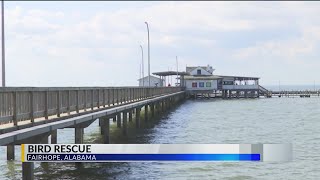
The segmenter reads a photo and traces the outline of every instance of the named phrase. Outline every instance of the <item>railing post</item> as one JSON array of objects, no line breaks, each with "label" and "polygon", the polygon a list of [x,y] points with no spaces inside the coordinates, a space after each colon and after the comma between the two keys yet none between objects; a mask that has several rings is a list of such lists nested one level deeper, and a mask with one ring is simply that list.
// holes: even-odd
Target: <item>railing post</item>
[{"label": "railing post", "polygon": [[122,96],[123,93],[121,88],[119,88],[119,104],[122,104],[122,102],[123,94]]},{"label": "railing post", "polygon": [[110,89],[107,89],[107,102],[109,108],[111,102],[110,101]]},{"label": "railing post", "polygon": [[134,101],[134,88],[131,88],[131,101]]},{"label": "railing post", "polygon": [[17,112],[18,114],[17,110],[18,112],[17,107],[18,109],[17,104],[17,91],[14,91],[13,94],[13,120],[14,126],[17,126],[18,124],[17,117]]},{"label": "railing post", "polygon": [[106,99],[105,93],[106,89],[103,89],[103,107],[106,107],[106,102],[105,97]]},{"label": "railing post", "polygon": [[32,123],[34,123],[34,95],[33,91],[31,91],[29,92],[30,96],[30,118]]},{"label": "railing post", "polygon": [[115,102],[115,89],[113,87],[112,92],[113,92],[112,95],[112,103],[114,106]]},{"label": "railing post", "polygon": [[79,90],[76,90],[76,112],[79,113]]},{"label": "railing post", "polygon": [[44,100],[45,108],[44,115],[46,120],[48,120],[48,91],[45,91],[45,96]]},{"label": "railing post", "polygon": [[84,111],[87,111],[87,90],[84,90]]},{"label": "railing post", "polygon": [[98,89],[98,94],[97,107],[100,108],[100,89]]},{"label": "railing post", "polygon": [[119,89],[117,89],[117,106],[119,103]]},{"label": "railing post", "polygon": [[92,89],[91,92],[91,109],[92,111],[94,107],[93,102],[94,104],[94,89]]},{"label": "railing post", "polygon": [[126,96],[125,94],[125,100],[123,101],[128,102],[129,102],[129,91],[128,90],[130,89],[126,88],[125,91]]},{"label": "railing post", "polygon": [[135,93],[135,88],[132,89],[133,93],[133,97],[132,100],[135,101],[136,94]]},{"label": "railing post", "polygon": [[61,114],[60,109],[60,102],[61,96],[60,98],[61,94],[60,91],[57,91],[57,117],[60,117],[60,112]]},{"label": "railing post", "polygon": [[70,101],[71,97],[70,99],[70,90],[68,90],[67,93],[67,112],[69,116],[70,114],[70,103],[71,105]]},{"label": "railing post", "polygon": [[131,100],[131,88],[128,88],[128,102],[132,101]]}]

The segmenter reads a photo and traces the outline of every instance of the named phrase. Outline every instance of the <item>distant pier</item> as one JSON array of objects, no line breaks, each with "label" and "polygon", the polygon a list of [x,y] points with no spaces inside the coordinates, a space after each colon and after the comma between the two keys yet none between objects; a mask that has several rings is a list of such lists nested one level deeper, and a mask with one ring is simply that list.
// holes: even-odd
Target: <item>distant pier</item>
[{"label": "distant pier", "polygon": [[319,97],[320,95],[320,91],[318,90],[311,90],[299,91],[295,90],[287,91],[283,90],[285,91],[270,91],[268,95],[270,97],[294,97],[309,98],[313,96],[315,96]]}]

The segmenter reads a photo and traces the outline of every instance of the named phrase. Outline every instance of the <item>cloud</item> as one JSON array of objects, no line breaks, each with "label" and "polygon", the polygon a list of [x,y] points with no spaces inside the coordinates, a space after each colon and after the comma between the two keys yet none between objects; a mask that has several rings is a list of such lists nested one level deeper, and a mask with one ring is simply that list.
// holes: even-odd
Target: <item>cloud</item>
[{"label": "cloud", "polygon": [[[267,56],[277,58],[281,58],[284,60],[291,61],[298,60],[297,57],[304,55],[308,55],[312,54],[316,52],[315,46],[319,43],[320,37],[320,26],[318,27],[303,27],[300,37],[293,38],[288,40],[273,40],[261,42],[258,43],[254,46],[235,50],[234,57],[240,59],[248,59],[255,58],[263,56]],[[301,60],[303,59],[298,59]]]},{"label": "cloud", "polygon": [[[114,5],[113,11],[106,11],[102,8],[94,11],[89,11],[79,5],[74,5],[72,10],[62,7],[57,11],[36,7],[15,6],[6,10],[7,62],[7,76],[9,85],[22,86],[48,86],[57,85],[61,86],[78,85],[136,85],[136,80],[139,76],[139,65],[141,57],[139,45],[143,45],[145,52],[145,61],[147,57],[147,34],[144,22],[148,21],[150,25],[151,55],[151,71],[162,71],[170,68],[175,69],[175,55],[179,57],[179,69],[184,69],[186,64],[191,65],[201,65],[212,64],[221,74],[228,73],[248,74],[259,76],[260,72],[256,69],[262,69],[264,79],[270,83],[272,79],[272,72],[268,73],[266,67],[260,67],[261,61],[265,60],[282,65],[294,65],[286,67],[292,72],[296,71],[299,63],[305,72],[313,68],[300,63],[310,63],[312,67],[319,64],[314,60],[315,56],[319,55],[319,30],[320,24],[317,19],[319,3],[291,2],[162,2],[144,6],[128,6]],[[277,38],[269,35],[273,33],[278,33]],[[109,4],[106,2],[101,2],[101,6]],[[303,76],[308,79],[308,72]],[[247,33],[247,38],[241,38]],[[232,38],[227,37],[232,33]],[[277,73],[281,75],[281,70]]]}]

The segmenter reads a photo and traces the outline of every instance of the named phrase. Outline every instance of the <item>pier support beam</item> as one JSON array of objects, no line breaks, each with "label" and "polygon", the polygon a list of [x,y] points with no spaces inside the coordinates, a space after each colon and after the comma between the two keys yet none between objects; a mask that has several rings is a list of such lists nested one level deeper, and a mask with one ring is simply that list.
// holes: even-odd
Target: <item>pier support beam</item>
[{"label": "pier support beam", "polygon": [[164,111],[164,101],[161,101],[161,113],[165,112]]},{"label": "pier support beam", "polygon": [[[75,130],[75,144],[83,144],[84,130],[84,128],[78,127],[76,127]],[[77,168],[82,168],[83,163],[79,162],[76,162],[75,164]]]},{"label": "pier support beam", "polygon": [[15,158],[15,150],[14,145],[7,145],[7,160],[14,160]]},{"label": "pier support beam", "polygon": [[45,135],[41,140],[41,142],[39,143],[44,144],[48,144],[48,135]]},{"label": "pier support beam", "polygon": [[159,113],[160,113],[161,109],[160,110],[161,106],[160,108],[160,102],[158,102],[160,101],[156,102],[156,112]]},{"label": "pier support beam", "polygon": [[123,113],[123,126],[122,131],[123,135],[127,136],[128,133],[127,122],[128,124],[127,119],[127,113],[125,110]]},{"label": "pier support beam", "polygon": [[154,117],[155,111],[154,113],[155,106],[153,102],[150,107],[151,113],[151,117],[154,118]]},{"label": "pier support beam", "polygon": [[51,144],[57,144],[57,130],[53,130],[51,133]]},{"label": "pier support beam", "polygon": [[105,132],[104,123],[104,118],[102,117],[100,118],[99,119],[100,133],[102,136]]},{"label": "pier support beam", "polygon": [[101,133],[103,137],[103,143],[105,144],[109,144],[110,142],[110,118],[108,117],[102,117],[100,120],[99,118],[101,126],[100,125],[101,131]]},{"label": "pier support beam", "polygon": [[75,129],[75,144],[83,144],[84,129],[85,128],[77,127]]},{"label": "pier support beam", "polygon": [[113,122],[116,122],[116,116],[113,117]]},{"label": "pier support beam", "polygon": [[22,162],[22,179],[25,180],[33,180],[34,178],[34,163],[32,162]]},{"label": "pier support beam", "polygon": [[240,92],[238,91],[236,91],[236,97],[239,98],[240,94]]},{"label": "pier support beam", "polygon": [[169,100],[167,99],[165,99],[165,110],[167,111],[169,109],[170,105]]},{"label": "pier support beam", "polygon": [[117,116],[117,127],[120,128],[121,128],[121,113],[118,113]]},{"label": "pier support beam", "polygon": [[132,118],[133,110],[130,110],[129,113],[129,122],[132,122]]},{"label": "pier support beam", "polygon": [[136,122],[136,128],[140,128],[140,114],[141,108],[136,108],[136,116],[135,114]]},{"label": "pier support beam", "polygon": [[148,119],[148,105],[149,104],[145,105],[145,112],[144,117],[146,118],[144,118],[146,122]]}]

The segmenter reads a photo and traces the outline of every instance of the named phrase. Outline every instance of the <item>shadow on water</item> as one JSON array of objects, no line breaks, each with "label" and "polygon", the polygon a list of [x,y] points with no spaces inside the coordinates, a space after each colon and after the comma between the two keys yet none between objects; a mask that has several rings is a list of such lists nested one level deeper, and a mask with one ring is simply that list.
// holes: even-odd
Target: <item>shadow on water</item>
[{"label": "shadow on water", "polygon": [[[110,163],[83,163],[80,168],[76,166],[75,163],[46,163],[35,168],[35,178],[38,179],[120,179],[126,179],[130,178],[131,170],[131,166],[148,166],[152,165],[148,162],[134,162],[130,163],[124,162],[114,162]],[[170,110],[165,111],[161,113],[160,110],[155,108],[155,115],[152,119],[150,111],[148,113],[148,120],[143,119],[145,116],[144,111],[141,111],[140,116],[140,128],[136,128],[135,115],[134,113],[133,117],[133,121],[128,121],[128,136],[123,136],[121,128],[117,128],[116,122],[110,121],[110,140],[111,144],[144,144],[151,143],[153,129],[167,119],[170,114],[176,110],[180,104],[180,103],[172,106]],[[84,143],[102,143],[102,137],[100,134],[99,128],[89,134],[85,134]],[[98,127],[97,124],[93,124],[92,126]],[[144,178],[143,174],[140,174],[141,178]]]}]

